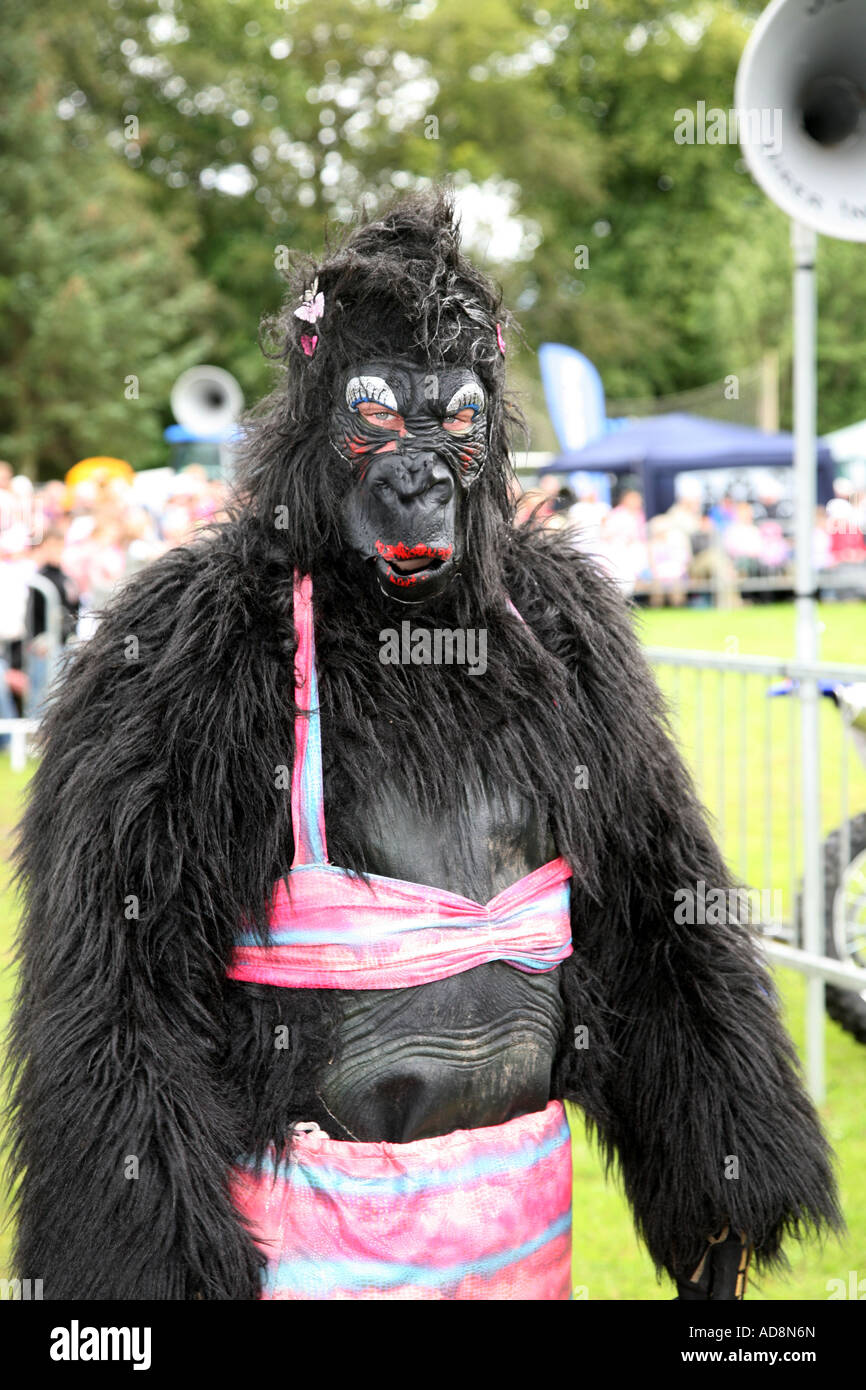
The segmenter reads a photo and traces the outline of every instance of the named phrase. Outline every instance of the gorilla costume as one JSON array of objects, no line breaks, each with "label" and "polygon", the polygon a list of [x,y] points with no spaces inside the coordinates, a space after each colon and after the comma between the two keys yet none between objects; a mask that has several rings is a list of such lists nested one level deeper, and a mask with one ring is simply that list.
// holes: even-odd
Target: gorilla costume
[{"label": "gorilla costume", "polygon": [[[783,1260],[782,1239],[840,1226],[830,1157],[749,929],[735,921],[686,927],[674,920],[678,889],[734,886],[667,728],[664,708],[615,585],[560,535],[513,523],[508,441],[520,418],[505,396],[506,317],[495,289],[462,255],[450,195],[441,191],[406,198],[378,220],[361,223],[318,264],[298,264],[280,330],[281,384],[250,421],[230,520],[153,564],[115,598],[94,638],[73,659],[51,710],[17,852],[26,894],[20,993],[14,1024],[13,1170],[18,1181],[17,1271],[54,1299],[569,1298],[571,1152],[562,1101],[576,1102],[623,1181],[640,1237],[685,1298],[740,1298],[751,1251],[760,1270]],[[463,640],[485,654],[475,665],[452,658]]]}]

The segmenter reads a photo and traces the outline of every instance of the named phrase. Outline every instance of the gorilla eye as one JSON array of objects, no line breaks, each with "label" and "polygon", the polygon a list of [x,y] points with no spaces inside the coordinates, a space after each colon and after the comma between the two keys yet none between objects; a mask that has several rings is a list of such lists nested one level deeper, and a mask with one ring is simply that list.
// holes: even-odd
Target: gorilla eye
[{"label": "gorilla eye", "polygon": [[464,433],[470,428],[478,412],[470,406],[459,411],[456,415],[447,417],[443,422],[443,427],[451,433]]},{"label": "gorilla eye", "polygon": [[402,416],[395,411],[371,401],[360,401],[356,407],[357,412],[366,421],[376,427],[394,430],[398,430],[402,428],[404,422]]},{"label": "gorilla eye", "polygon": [[451,433],[460,434],[468,432],[477,416],[484,408],[484,399],[482,389],[475,383],[465,383],[454,394],[448,404],[442,426]]}]

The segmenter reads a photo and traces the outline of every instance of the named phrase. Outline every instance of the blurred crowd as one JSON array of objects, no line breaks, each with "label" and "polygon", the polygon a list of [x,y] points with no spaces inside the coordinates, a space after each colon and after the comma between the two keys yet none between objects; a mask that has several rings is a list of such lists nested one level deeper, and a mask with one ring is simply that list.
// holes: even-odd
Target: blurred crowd
[{"label": "blurred crowd", "polygon": [[[40,715],[58,650],[92,635],[100,611],[118,586],[169,548],[186,543],[199,528],[225,516],[226,486],[194,462],[176,473],[160,469],[159,487],[121,462],[121,473],[98,469],[71,482],[52,481],[36,487],[0,461],[0,718]],[[696,476],[682,475],[674,503],[665,513],[646,519],[641,492],[626,479],[612,505],[584,478],[572,488],[557,474],[548,474],[517,500],[517,521],[534,512],[548,527],[571,528],[576,547],[595,556],[629,594],[648,594],[650,602],[679,604],[727,589],[734,593],[744,583],[791,576],[793,549],[793,508],[770,474],[749,499],[732,492],[709,504]],[[814,560],[820,571],[866,562],[866,497],[839,478],[835,498],[817,513],[814,531]]]},{"label": "blurred crowd", "polygon": [[[684,604],[689,597],[720,590],[739,590],[751,580],[754,593],[779,591],[793,572],[794,540],[794,508],[772,474],[760,481],[751,500],[735,489],[713,502],[707,501],[700,478],[685,473],[678,482],[676,500],[668,510],[647,520],[641,492],[626,479],[614,504],[600,499],[599,492],[585,479],[574,488],[564,485],[561,473],[543,475],[537,488],[525,491],[518,501],[518,521],[534,512],[549,528],[573,528],[575,547],[594,556],[629,594],[647,593],[650,603]],[[866,494],[856,492],[846,478],[838,478],[834,499],[816,511],[813,533],[813,561],[820,572],[866,561]],[[779,583],[761,585],[761,579]]]},{"label": "blurred crowd", "polygon": [[144,479],[97,470],[71,484],[53,480],[37,487],[0,461],[0,717],[40,716],[51,672],[50,666],[57,647],[91,636],[98,613],[118,586],[169,548],[186,543],[199,528],[224,516],[225,483],[209,478],[203,466],[192,463],[157,488],[143,488]]}]

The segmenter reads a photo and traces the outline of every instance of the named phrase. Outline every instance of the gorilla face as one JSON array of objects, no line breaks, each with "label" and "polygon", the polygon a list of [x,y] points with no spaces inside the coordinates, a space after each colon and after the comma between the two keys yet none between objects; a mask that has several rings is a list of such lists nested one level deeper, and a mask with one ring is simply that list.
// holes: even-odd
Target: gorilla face
[{"label": "gorilla face", "polygon": [[331,444],[353,467],[353,481],[342,506],[345,541],[373,566],[381,591],[401,603],[419,603],[442,592],[459,569],[463,548],[463,505],[471,483],[479,475],[487,454],[488,425],[485,388],[470,369],[446,364],[437,371],[401,359],[367,361],[345,373],[338,386],[330,424]]}]

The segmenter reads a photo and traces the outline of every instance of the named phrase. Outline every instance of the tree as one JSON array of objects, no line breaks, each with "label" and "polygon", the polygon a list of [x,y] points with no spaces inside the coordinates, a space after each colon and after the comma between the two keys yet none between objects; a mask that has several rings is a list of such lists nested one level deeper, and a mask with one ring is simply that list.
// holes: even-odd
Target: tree
[{"label": "tree", "polygon": [[8,105],[0,152],[0,306],[0,448],[16,467],[35,477],[62,474],[80,457],[101,452],[128,458],[135,464],[164,462],[162,435],[168,389],[179,371],[208,354],[212,342],[204,328],[213,293],[196,272],[189,252],[197,230],[153,209],[148,187],[99,140],[82,141],[70,123],[58,117],[60,83],[45,45],[39,45],[27,16],[16,30],[14,6],[3,11],[0,74]]},{"label": "tree", "polygon": [[[577,345],[598,364],[609,396],[646,396],[704,386],[779,348],[785,371],[790,345],[790,262],[786,219],[752,183],[732,130],[723,143],[677,140],[678,112],[732,108],[735,72],[760,0],[545,0],[545,9],[512,0],[274,0],[78,0],[73,17],[61,0],[43,0],[38,71],[22,85],[23,52],[10,60],[11,97],[26,113],[12,129],[4,170],[12,173],[14,264],[0,261],[0,293],[22,294],[6,281],[34,275],[43,297],[58,301],[37,333],[34,300],[17,300],[17,327],[47,344],[52,320],[83,318],[94,338],[86,356],[99,364],[110,422],[148,425],[146,449],[157,448],[158,424],[168,418],[167,391],[179,362],[206,356],[237,374],[250,401],[269,386],[273,372],[256,345],[256,323],[279,305],[284,289],[280,268],[287,247],[316,252],[326,229],[420,181],[449,177],[487,212],[472,244],[518,309],[530,348],[554,338]],[[859,340],[866,298],[852,253],[838,243],[821,242],[821,424],[825,429],[861,413],[866,364],[860,365]],[[131,372],[125,325],[135,319],[152,347],[147,390],[163,392],[159,411],[116,409],[115,384]],[[34,413],[27,393],[49,381],[39,360],[25,360],[9,326],[0,342],[3,359],[20,362],[13,391],[24,402],[11,430],[20,439]],[[548,434],[534,356],[510,337],[509,363],[532,418]],[[66,248],[44,246],[31,266],[21,230],[42,208]],[[153,254],[136,274],[150,285],[141,307],[120,268],[136,252]],[[85,181],[104,209],[98,251],[85,216]],[[80,249],[94,308],[69,284]],[[65,416],[82,438],[90,428],[74,391]],[[26,169],[37,167],[45,195],[28,207]],[[38,125],[28,104],[38,75],[44,109]],[[9,386],[0,397],[0,429],[12,418]],[[20,24],[31,25],[20,0],[11,0]],[[165,321],[148,309],[170,303]],[[108,297],[122,304],[112,325]],[[3,32],[14,33],[7,5]]]}]

